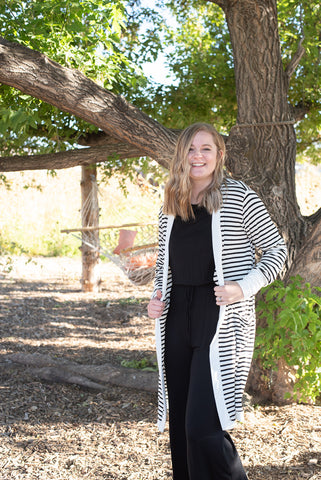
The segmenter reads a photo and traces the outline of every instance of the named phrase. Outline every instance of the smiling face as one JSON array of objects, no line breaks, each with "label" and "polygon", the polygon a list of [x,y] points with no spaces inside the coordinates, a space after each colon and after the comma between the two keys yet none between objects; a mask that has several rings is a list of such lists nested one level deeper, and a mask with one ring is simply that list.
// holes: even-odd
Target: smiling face
[{"label": "smiling face", "polygon": [[213,137],[209,132],[200,130],[202,131],[197,132],[194,137],[188,153],[188,160],[190,167],[190,172],[189,174],[192,184],[201,184],[204,189],[209,183],[210,185],[217,162],[219,151],[214,141]]}]

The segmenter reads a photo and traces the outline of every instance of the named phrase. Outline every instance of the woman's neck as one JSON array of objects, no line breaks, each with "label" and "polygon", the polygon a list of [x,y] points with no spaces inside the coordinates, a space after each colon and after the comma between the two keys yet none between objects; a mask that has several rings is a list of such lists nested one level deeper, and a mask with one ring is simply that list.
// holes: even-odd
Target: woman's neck
[{"label": "woman's neck", "polygon": [[204,182],[192,182],[191,198],[191,202],[192,204],[196,204],[200,203],[201,199],[202,199],[202,195],[199,194],[207,187],[208,183],[205,184]]},{"label": "woman's neck", "polygon": [[191,203],[192,205],[196,205],[200,203],[201,200],[202,199],[197,196],[193,196],[192,194],[191,199]]}]

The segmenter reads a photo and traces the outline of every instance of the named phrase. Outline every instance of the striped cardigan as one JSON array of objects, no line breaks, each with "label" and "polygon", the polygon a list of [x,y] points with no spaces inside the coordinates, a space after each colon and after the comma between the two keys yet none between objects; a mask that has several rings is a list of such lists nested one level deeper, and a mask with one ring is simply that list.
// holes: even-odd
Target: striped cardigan
[{"label": "striped cardigan", "polygon": [[[210,345],[209,357],[214,395],[221,424],[223,430],[232,429],[236,420],[243,420],[242,398],[252,358],[255,335],[255,295],[260,289],[273,281],[283,266],[286,256],[286,247],[264,205],[255,192],[241,182],[227,178],[221,188],[223,200],[221,209],[212,214],[212,240],[215,265],[214,280],[217,285],[223,285],[226,280],[238,281],[244,293],[244,300],[233,304],[221,307],[216,333]],[[162,316],[156,320],[156,348],[159,371],[158,406],[158,427],[162,432],[165,426],[167,407],[167,397],[164,361],[166,319],[169,307],[172,278],[169,263],[169,239],[174,219],[173,215],[164,215],[161,209],[159,217],[159,251],[156,269],[153,297],[158,289],[162,292],[162,300],[166,301]],[[260,260],[255,263],[255,251],[261,252]]]}]

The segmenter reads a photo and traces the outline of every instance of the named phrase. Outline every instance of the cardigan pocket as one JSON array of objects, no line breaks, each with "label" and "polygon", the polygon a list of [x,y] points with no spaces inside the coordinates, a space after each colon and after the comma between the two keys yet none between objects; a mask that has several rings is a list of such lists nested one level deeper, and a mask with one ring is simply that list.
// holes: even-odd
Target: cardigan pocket
[{"label": "cardigan pocket", "polygon": [[232,305],[233,308],[231,313],[233,317],[233,323],[235,335],[236,353],[236,357],[252,357],[255,335],[255,328],[256,324],[254,302],[243,301]]}]

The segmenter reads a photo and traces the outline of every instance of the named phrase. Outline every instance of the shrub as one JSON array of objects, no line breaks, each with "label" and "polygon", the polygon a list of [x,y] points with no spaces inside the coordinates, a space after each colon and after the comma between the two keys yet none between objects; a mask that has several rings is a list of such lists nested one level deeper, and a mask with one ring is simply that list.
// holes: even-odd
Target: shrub
[{"label": "shrub", "polygon": [[[305,401],[315,401],[321,391],[321,298],[317,295],[321,288],[316,287],[312,288],[309,283],[304,283],[300,276],[292,277],[286,286],[280,281],[276,281],[271,285],[262,289],[262,295],[257,305],[257,313],[264,326],[259,326],[257,330],[255,357],[259,358],[264,369],[276,370],[278,361],[282,358],[295,373],[295,380],[293,396],[294,400]],[[293,394],[289,392],[286,396],[289,398]]]}]

